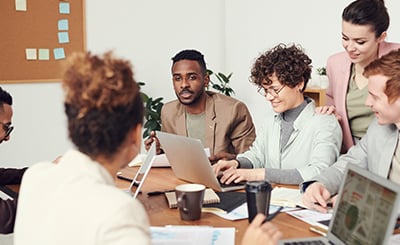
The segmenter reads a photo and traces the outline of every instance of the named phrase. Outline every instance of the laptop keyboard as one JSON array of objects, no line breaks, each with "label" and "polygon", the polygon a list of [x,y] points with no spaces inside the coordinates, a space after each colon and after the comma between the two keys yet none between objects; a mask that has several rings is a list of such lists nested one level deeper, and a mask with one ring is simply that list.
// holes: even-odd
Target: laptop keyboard
[{"label": "laptop keyboard", "polygon": [[312,241],[306,241],[290,242],[284,242],[284,245],[322,245],[327,244],[320,240],[314,240]]}]

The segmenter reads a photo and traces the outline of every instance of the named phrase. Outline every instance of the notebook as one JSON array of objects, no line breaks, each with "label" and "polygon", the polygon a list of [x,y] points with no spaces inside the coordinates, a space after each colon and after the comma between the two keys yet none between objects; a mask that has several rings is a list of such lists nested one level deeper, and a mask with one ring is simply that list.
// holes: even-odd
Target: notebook
[{"label": "notebook", "polygon": [[322,237],[302,238],[279,241],[279,244],[294,244],[300,242],[321,240],[324,244],[387,244],[393,232],[394,225],[397,218],[400,202],[400,189],[399,185],[354,165],[349,164],[346,169],[345,176],[340,189],[338,198],[326,237]]},{"label": "notebook", "polygon": [[[134,198],[136,198],[139,193],[142,186],[151,168],[153,162],[156,155],[156,145],[157,144],[153,143],[150,148],[147,155],[142,164],[138,170],[134,178],[133,178],[129,188],[128,191],[132,196]],[[136,191],[133,191],[135,188],[136,187]]]},{"label": "notebook", "polygon": [[[215,193],[213,189],[207,188],[206,187],[203,200],[203,204],[219,203],[220,201],[220,200],[219,196]],[[174,191],[170,191],[172,192],[166,192],[165,195],[167,199],[169,207],[170,208],[177,208],[177,204],[176,195]]]},{"label": "notebook", "polygon": [[172,168],[174,173],[178,178],[189,182],[202,184],[217,191],[221,191],[221,192],[244,189],[246,183],[225,186],[221,185],[214,173],[203,146],[200,140],[183,136],[156,131],[156,134]]},{"label": "notebook", "polygon": [[216,194],[220,197],[220,202],[218,203],[212,203],[203,205],[203,211],[208,210],[220,211],[227,213],[229,213],[246,202],[247,201],[246,194],[245,192],[219,192]]}]

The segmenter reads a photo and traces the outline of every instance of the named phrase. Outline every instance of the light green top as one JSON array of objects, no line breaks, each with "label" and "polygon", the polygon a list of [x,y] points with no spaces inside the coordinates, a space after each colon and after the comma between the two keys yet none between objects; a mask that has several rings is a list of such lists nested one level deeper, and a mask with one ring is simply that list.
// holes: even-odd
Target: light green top
[{"label": "light green top", "polygon": [[205,143],[205,112],[204,112],[200,114],[191,114],[186,112],[186,123],[187,133],[188,137],[199,139],[203,145],[207,145]]},{"label": "light green top", "polygon": [[321,170],[333,164],[339,155],[342,138],[342,133],[338,122],[335,116],[315,113],[315,103],[310,101],[297,117],[293,124],[293,131],[281,152],[280,145],[282,118],[282,113],[270,113],[268,114],[262,127],[258,129],[256,138],[249,150],[241,154],[238,154],[237,158],[242,165],[242,158],[246,158],[251,163],[253,168],[266,168],[266,179],[271,182],[278,183],[286,183],[280,179],[275,179],[279,174],[275,176],[269,176],[268,174],[273,169],[282,171],[296,169],[300,174],[304,182],[310,180],[315,176],[319,174]]},{"label": "light green top", "polygon": [[368,87],[366,86],[360,90],[355,81],[355,72],[353,64],[349,84],[346,100],[346,104],[349,122],[352,134],[352,135],[360,138],[364,136],[367,130],[369,125],[374,118],[374,114],[368,106],[364,105],[368,95]]}]

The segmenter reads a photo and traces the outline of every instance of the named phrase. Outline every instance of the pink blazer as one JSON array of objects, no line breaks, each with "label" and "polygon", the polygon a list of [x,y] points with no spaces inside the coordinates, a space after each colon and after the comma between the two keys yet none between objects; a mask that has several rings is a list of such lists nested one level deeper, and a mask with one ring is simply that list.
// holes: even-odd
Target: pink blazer
[{"label": "pink blazer", "polygon": [[[341,117],[340,124],[343,132],[343,136],[342,153],[347,152],[350,147],[354,144],[347,114],[346,105],[346,98],[350,73],[351,66],[351,62],[349,58],[347,53],[344,51],[333,55],[328,58],[327,65],[327,74],[329,81],[329,86],[326,93],[327,95],[327,105],[333,105],[336,107],[336,111]],[[382,42],[379,47],[378,54],[379,57],[386,54],[392,50],[400,48],[400,44],[394,43]]]}]

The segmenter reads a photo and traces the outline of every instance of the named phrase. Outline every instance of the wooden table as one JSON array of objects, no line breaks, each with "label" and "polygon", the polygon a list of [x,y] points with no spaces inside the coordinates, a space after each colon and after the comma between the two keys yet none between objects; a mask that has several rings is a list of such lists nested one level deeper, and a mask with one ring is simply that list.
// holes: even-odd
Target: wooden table
[{"label": "wooden table", "polygon": [[[186,183],[176,178],[170,168],[152,168],[149,173],[142,187],[142,194],[140,194],[138,198],[144,206],[148,214],[151,226],[178,225],[196,225],[220,227],[236,227],[235,244],[239,244],[248,225],[248,219],[235,221],[226,220],[210,213],[202,213],[202,217],[201,220],[195,221],[185,221],[181,220],[177,209],[169,209],[165,195],[161,195],[148,197],[146,192],[157,191],[161,191],[173,189],[177,185],[184,183]],[[290,238],[303,237],[318,236],[318,234],[309,231],[309,225],[285,213],[280,213],[272,222],[280,229],[283,234],[283,238]],[[139,167],[121,169],[125,176],[133,177]],[[129,188],[130,182],[124,180],[116,179],[116,183],[117,187],[125,189]]]}]

